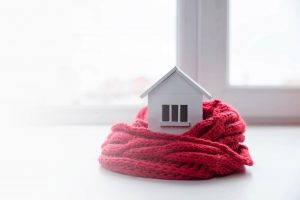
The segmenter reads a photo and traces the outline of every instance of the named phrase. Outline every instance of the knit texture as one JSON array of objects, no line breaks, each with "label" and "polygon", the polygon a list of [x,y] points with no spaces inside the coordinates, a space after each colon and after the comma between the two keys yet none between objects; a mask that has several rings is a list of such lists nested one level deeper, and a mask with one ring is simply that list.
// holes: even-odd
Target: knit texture
[{"label": "knit texture", "polygon": [[99,161],[103,167],[116,172],[131,175],[151,178],[184,180],[189,179],[206,179],[218,176],[227,175],[243,169],[245,165],[254,165],[246,146],[240,143],[246,139],[244,135],[246,124],[240,116],[234,109],[218,100],[203,102],[203,120],[196,124],[191,129],[180,135],[176,135],[164,133],[154,132],[148,129],[147,118],[147,107],[143,108],[138,112],[135,123],[131,125],[120,123],[112,126],[112,131],[102,146],[102,152]]}]

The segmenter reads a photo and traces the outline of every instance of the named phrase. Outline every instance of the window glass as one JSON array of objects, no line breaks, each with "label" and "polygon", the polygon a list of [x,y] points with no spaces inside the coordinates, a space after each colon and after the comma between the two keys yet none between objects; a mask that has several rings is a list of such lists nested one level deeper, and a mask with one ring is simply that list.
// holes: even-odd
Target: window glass
[{"label": "window glass", "polygon": [[178,105],[172,105],[172,121],[174,122],[178,122]]},{"label": "window glass", "polygon": [[162,105],[162,121],[169,121],[170,117],[169,116],[170,110],[169,109],[169,105]]},{"label": "window glass", "polygon": [[230,51],[229,54],[229,83],[232,85],[270,86],[300,86],[300,11],[300,1],[296,0],[253,0],[249,1],[230,1],[229,16],[230,37],[229,42]]},{"label": "window glass", "polygon": [[188,120],[188,106],[186,105],[181,105],[180,108],[180,121],[183,122],[187,122]]}]

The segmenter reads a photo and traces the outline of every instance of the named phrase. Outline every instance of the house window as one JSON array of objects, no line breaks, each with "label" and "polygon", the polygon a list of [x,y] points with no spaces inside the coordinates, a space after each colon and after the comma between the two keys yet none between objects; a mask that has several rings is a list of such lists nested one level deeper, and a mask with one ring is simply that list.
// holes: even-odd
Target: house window
[{"label": "house window", "polygon": [[[187,122],[188,120],[188,105],[162,105],[162,121],[165,122]],[[170,108],[171,106],[171,110]]]}]

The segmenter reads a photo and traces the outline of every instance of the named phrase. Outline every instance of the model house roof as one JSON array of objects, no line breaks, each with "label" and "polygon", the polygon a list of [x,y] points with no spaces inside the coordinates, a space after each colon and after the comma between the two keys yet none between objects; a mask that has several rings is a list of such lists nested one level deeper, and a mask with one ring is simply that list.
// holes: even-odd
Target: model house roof
[{"label": "model house roof", "polygon": [[186,74],[178,68],[176,67],[175,67],[172,69],[155,83],[148,89],[143,93],[139,96],[142,98],[148,95],[148,93],[155,89],[158,86],[166,80],[175,73],[176,73],[182,77],[185,80],[193,87],[198,91],[203,94],[209,99],[213,98],[212,97],[211,94],[202,87],[192,79]]}]

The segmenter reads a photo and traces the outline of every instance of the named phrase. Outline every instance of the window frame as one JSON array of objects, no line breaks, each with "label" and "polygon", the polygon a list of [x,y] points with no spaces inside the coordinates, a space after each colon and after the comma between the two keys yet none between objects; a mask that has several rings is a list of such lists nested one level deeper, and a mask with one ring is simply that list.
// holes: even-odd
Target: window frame
[{"label": "window frame", "polygon": [[178,47],[177,58],[177,65],[195,80],[211,92],[213,96],[235,107],[249,124],[300,124],[300,107],[298,102],[300,102],[300,87],[267,87],[245,86],[233,86],[229,85],[229,37],[229,0],[190,0],[192,1],[177,0],[177,7],[178,23],[177,30],[177,43]]},{"label": "window frame", "polygon": [[[162,113],[161,117],[160,126],[163,127],[186,127],[190,126],[190,123],[188,119],[188,105],[184,104],[185,105],[179,104],[162,104],[161,107],[162,110],[161,115]],[[186,114],[187,120],[185,121],[181,121],[181,116],[182,112],[181,108],[182,106],[186,106]],[[166,120],[164,120],[164,116],[165,112],[164,113],[164,108],[165,108],[168,107],[168,117],[169,115],[168,121]],[[177,119],[177,121],[175,121],[173,120],[174,112],[174,107],[177,107],[177,112],[175,112]]]},{"label": "window frame", "polygon": [[[248,124],[300,124],[300,89],[291,87],[260,87],[230,86],[228,80],[229,76],[228,71],[229,62],[228,57],[229,45],[228,28],[229,0],[177,0],[177,46],[177,66],[212,93],[213,97],[220,99],[224,102],[228,103],[237,109]],[[89,105],[73,105],[71,106],[63,106],[41,107],[34,109],[31,113],[30,123],[35,124],[71,124],[69,125],[78,124],[111,124],[119,121],[131,123],[139,109],[138,105],[101,106]]]}]

